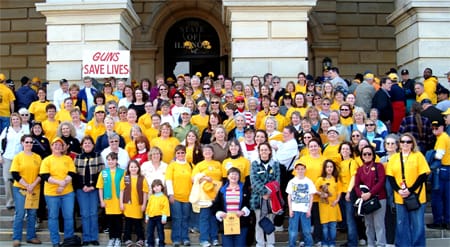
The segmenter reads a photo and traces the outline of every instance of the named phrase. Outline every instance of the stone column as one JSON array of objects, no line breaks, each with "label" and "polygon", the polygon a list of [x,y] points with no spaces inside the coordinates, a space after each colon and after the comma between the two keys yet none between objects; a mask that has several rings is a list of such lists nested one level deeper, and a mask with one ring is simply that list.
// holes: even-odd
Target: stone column
[{"label": "stone column", "polygon": [[411,77],[415,77],[419,81],[423,81],[422,74],[424,69],[428,67],[433,68],[433,74],[438,77],[440,81],[447,80],[444,73],[448,72],[448,65],[450,54],[450,14],[450,1],[444,0],[436,0],[432,1],[422,0],[395,0],[395,11],[387,17],[388,24],[395,26],[395,30],[397,54],[397,64],[400,69],[404,68],[409,69]]},{"label": "stone column", "polygon": [[308,72],[308,54],[307,31],[308,11],[316,4],[316,0],[281,0],[277,1],[265,0],[253,1],[255,0],[223,0],[224,12],[224,22],[229,26],[231,34],[232,59],[231,63],[232,71],[232,76],[237,80],[241,80],[245,82],[249,82],[249,78],[253,75],[262,75],[268,71],[283,78],[283,84],[290,80],[296,80],[297,73],[301,71]]},{"label": "stone column", "polygon": [[[48,0],[44,3],[36,3],[36,9],[46,17],[47,33],[47,79],[51,82],[57,82],[62,78],[66,78],[69,82],[73,82],[77,83],[81,81],[82,71],[81,72],[83,50],[88,49],[121,50],[131,50],[133,28],[139,25],[140,20],[132,6],[131,1],[127,0],[72,0],[69,4],[56,0]],[[48,96],[52,97],[52,89],[60,85],[56,83],[50,83]]]}]

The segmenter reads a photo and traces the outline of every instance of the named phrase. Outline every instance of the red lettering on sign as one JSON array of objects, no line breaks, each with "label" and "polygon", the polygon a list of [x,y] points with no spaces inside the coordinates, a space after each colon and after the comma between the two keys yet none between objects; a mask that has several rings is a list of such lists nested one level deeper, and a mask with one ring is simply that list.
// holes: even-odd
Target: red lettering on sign
[{"label": "red lettering on sign", "polygon": [[119,60],[119,56],[120,52],[97,52],[93,55],[92,59],[95,61],[111,61],[116,62]]}]

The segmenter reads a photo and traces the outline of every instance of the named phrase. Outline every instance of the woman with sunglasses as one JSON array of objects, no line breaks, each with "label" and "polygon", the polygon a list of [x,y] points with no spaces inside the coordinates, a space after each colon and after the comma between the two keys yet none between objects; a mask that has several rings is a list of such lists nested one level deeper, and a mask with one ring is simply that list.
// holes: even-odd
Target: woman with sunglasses
[{"label": "woman with sunglasses", "polygon": [[26,240],[27,243],[36,244],[41,244],[41,241],[37,238],[36,231],[36,209],[25,209],[27,194],[35,194],[39,197],[40,184],[41,178],[39,175],[39,169],[41,164],[41,160],[40,156],[32,152],[33,142],[33,137],[30,135],[23,135],[21,138],[21,144],[23,148],[23,151],[17,154],[13,159],[10,171],[14,180],[13,189],[12,189],[15,201],[15,212],[13,226],[13,246],[17,247],[21,245],[23,221],[26,213],[27,217]]},{"label": "woman with sunglasses", "polygon": [[384,147],[384,140],[382,136],[376,131],[376,125],[374,121],[370,119],[369,119],[365,121],[365,125],[366,129],[363,133],[365,138],[373,145],[375,145],[375,147],[376,153],[379,157],[384,156],[385,152]]},{"label": "woman with sunglasses", "polygon": [[362,199],[363,201],[367,201],[376,196],[381,206],[382,207],[370,213],[364,213],[364,219],[366,230],[367,242],[368,246],[383,246],[386,244],[385,225],[384,221],[386,208],[386,197],[385,182],[386,176],[384,167],[381,163],[375,162],[375,149],[371,146],[366,146],[361,149],[361,158],[363,162],[362,166],[358,168],[355,177],[355,187],[354,187],[357,197]]},{"label": "woman with sunglasses", "polygon": [[159,94],[157,98],[153,101],[153,106],[155,106],[156,111],[160,111],[162,106],[162,103],[165,101],[171,102],[170,101],[168,90],[169,90],[167,85],[165,84],[163,84],[159,86]]},{"label": "woman with sunglasses", "polygon": [[344,102],[344,103],[341,104],[339,109],[340,115],[340,120],[341,124],[347,128],[353,124],[353,112],[351,107],[350,104]]},{"label": "woman with sunglasses", "polygon": [[[392,155],[388,162],[386,170],[386,174],[394,192],[394,199],[396,206],[396,229],[395,242],[396,246],[426,246],[425,235],[425,230],[424,215],[426,204],[426,190],[425,185],[430,169],[423,155],[418,149],[417,144],[413,135],[409,133],[405,133],[400,136],[400,150],[397,154]],[[418,193],[419,199],[421,205],[417,210],[408,211],[404,204],[404,198],[408,197],[413,192]]]}]

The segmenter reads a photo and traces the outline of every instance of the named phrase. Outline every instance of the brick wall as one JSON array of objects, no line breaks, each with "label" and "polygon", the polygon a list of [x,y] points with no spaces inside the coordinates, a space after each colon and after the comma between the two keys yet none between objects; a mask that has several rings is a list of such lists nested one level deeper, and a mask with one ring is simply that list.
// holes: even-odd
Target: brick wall
[{"label": "brick wall", "polygon": [[37,12],[34,3],[44,1],[23,0],[19,1],[15,0],[2,0],[0,6],[0,73],[4,73],[6,77],[15,80],[16,86],[20,85],[20,78],[25,75],[31,78],[37,76],[44,80],[46,76],[46,29],[44,16]]}]

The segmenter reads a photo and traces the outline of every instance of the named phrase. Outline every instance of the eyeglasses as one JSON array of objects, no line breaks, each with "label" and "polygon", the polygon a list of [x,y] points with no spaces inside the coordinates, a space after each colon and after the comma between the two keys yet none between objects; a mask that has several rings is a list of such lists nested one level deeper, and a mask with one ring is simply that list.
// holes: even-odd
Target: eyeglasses
[{"label": "eyeglasses", "polygon": [[360,135],[351,135],[351,137],[360,137]]},{"label": "eyeglasses", "polygon": [[108,107],[108,109],[116,109],[116,107],[115,106],[112,106]]},{"label": "eyeglasses", "polygon": [[395,145],[397,143],[393,142],[386,142],[386,145]]},{"label": "eyeglasses", "polygon": [[311,139],[313,137],[309,136],[304,136],[303,139]]},{"label": "eyeglasses", "polygon": [[118,114],[126,114],[128,112],[121,112]]},{"label": "eyeglasses", "polygon": [[330,103],[322,103],[322,105],[330,105]]},{"label": "eyeglasses", "polygon": [[204,87],[203,90],[209,90],[211,88],[209,87]]},{"label": "eyeglasses", "polygon": [[320,100],[322,98],[318,97],[316,98],[313,99],[315,100]]},{"label": "eyeglasses", "polygon": [[177,95],[176,95],[172,98],[181,98],[181,96]]},{"label": "eyeglasses", "polygon": [[168,90],[164,88],[160,88],[162,89],[159,89],[159,91],[166,91]]},{"label": "eyeglasses", "polygon": [[217,101],[212,101],[209,103],[214,104],[219,104],[219,102]]},{"label": "eyeglasses", "polygon": [[349,111],[349,109],[343,108],[344,109],[340,109],[340,111]]},{"label": "eyeglasses", "polygon": [[24,141],[25,144],[33,144],[33,141]]},{"label": "eyeglasses", "polygon": [[111,140],[108,142],[113,143],[118,143],[120,141],[118,140]]},{"label": "eyeglasses", "polygon": [[313,94],[306,94],[306,96],[307,96],[311,97],[315,95]]},{"label": "eyeglasses", "polygon": [[400,140],[400,143],[405,144],[411,144],[414,142],[411,140]]},{"label": "eyeglasses", "polygon": [[281,82],[277,81],[273,81],[273,84],[279,84]]},{"label": "eyeglasses", "polygon": [[366,128],[367,127],[375,126],[375,124],[365,124]]},{"label": "eyeglasses", "polygon": [[185,154],[185,152],[183,151],[180,151],[176,152],[176,154]]},{"label": "eyeglasses", "polygon": [[365,152],[367,153],[362,153],[362,156],[372,156],[373,154],[369,152]]}]

